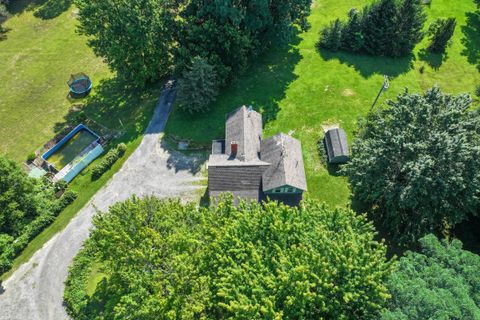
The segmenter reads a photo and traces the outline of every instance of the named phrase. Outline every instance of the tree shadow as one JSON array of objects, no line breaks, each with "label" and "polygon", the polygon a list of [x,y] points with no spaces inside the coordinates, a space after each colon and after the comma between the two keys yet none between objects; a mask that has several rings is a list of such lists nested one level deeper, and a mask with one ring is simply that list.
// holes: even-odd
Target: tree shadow
[{"label": "tree shadow", "polygon": [[17,15],[22,13],[26,11],[34,11],[34,16],[41,19],[52,19],[58,16],[62,13],[66,11],[72,4],[74,0],[14,0],[9,3],[7,7],[8,12],[13,15]]},{"label": "tree shadow", "polygon": [[462,32],[464,36],[461,41],[465,48],[461,53],[462,55],[467,57],[467,61],[471,64],[476,66],[480,72],[480,11],[478,10],[475,12],[471,12],[466,14],[466,25],[462,26]]},{"label": "tree shadow", "polygon": [[264,124],[275,120],[280,109],[279,102],[285,97],[285,93],[289,85],[298,77],[293,70],[301,58],[298,48],[293,47],[301,40],[296,34],[289,44],[279,45],[270,49],[265,53],[253,59],[251,66],[223,89],[215,102],[210,106],[210,110],[204,113],[192,115],[177,108],[174,108],[166,129],[166,133],[179,139],[196,141],[208,147],[212,140],[223,138],[225,134],[225,115],[243,105],[250,105],[262,114]]},{"label": "tree shadow", "polygon": [[353,67],[362,77],[367,78],[375,74],[386,75],[392,77],[396,77],[409,71],[414,67],[413,63],[416,57],[412,54],[406,57],[396,58],[384,57],[361,54],[355,54],[341,51],[335,52],[317,47],[317,50],[322,58],[326,61],[333,60],[338,60],[341,64],[345,64],[350,67]]},{"label": "tree shadow", "polygon": [[[87,118],[96,124],[107,132],[113,136],[109,137],[115,141],[127,143],[135,139],[144,132],[147,127],[160,93],[160,89],[159,85],[155,85],[145,88],[135,88],[117,78],[113,78],[100,81],[100,83],[94,85],[91,95],[83,99],[74,100],[68,113],[64,117],[64,121],[54,124],[54,133],[59,134],[65,131],[65,128],[73,127],[81,123]],[[66,91],[69,89],[66,85]]]},{"label": "tree shadow", "polygon": [[201,171],[203,165],[209,157],[204,153],[196,152],[189,155],[183,153],[179,151],[172,150],[165,141],[163,138],[160,143],[161,148],[165,150],[168,153],[167,166],[168,169],[173,169],[177,172],[182,171],[187,171],[193,174],[196,174]]},{"label": "tree shadow", "polygon": [[444,62],[448,59],[448,55],[446,51],[444,52],[446,53],[434,53],[425,48],[420,50],[418,55],[419,59],[425,62],[432,68],[435,70],[438,70]]}]

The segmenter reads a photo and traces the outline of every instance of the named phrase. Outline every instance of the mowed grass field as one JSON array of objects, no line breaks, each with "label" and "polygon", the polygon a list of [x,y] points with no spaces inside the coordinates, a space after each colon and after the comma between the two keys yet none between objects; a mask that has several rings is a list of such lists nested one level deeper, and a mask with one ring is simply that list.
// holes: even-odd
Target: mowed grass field
[{"label": "mowed grass field", "polygon": [[[66,0],[33,1],[19,0],[12,2],[11,10],[15,14],[4,24],[10,29],[7,40],[0,41],[0,154],[4,154],[20,164],[26,160],[28,154],[34,151],[55,136],[67,123],[77,125],[76,117],[82,110],[85,115],[116,135],[109,147],[123,141],[127,146],[127,152],[115,165],[98,180],[92,181],[91,168],[100,160],[97,160],[74,179],[69,188],[78,192],[78,198],[59,215],[55,222],[37,236],[14,262],[11,272],[2,275],[3,280],[20,265],[25,262],[56,233],[62,230],[75,215],[102,186],[110,179],[141,141],[144,130],[148,124],[159,96],[161,84],[141,90],[133,90],[118,81],[101,59],[97,57],[87,45],[87,39],[76,32],[75,8]],[[68,90],[67,81],[71,73],[84,72],[89,75],[93,82],[93,89],[90,96],[82,100],[71,100],[67,98]]]},{"label": "mowed grass field", "polygon": [[455,17],[458,21],[452,44],[447,50],[446,56],[430,55],[425,52],[428,42],[427,37],[418,45],[411,56],[399,59],[365,56],[338,52],[318,51],[315,46],[322,28],[337,17],[345,18],[352,7],[360,8],[371,1],[359,0],[316,0],[312,6],[312,11],[309,21],[312,27],[306,32],[301,34],[287,47],[272,49],[256,61],[248,71],[225,89],[206,114],[190,116],[175,108],[166,129],[168,134],[181,138],[190,139],[206,145],[213,139],[224,137],[224,121],[226,113],[244,104],[252,106],[263,113],[265,125],[264,136],[268,137],[278,132],[293,132],[293,136],[301,139],[308,183],[308,196],[322,200],[332,206],[348,206],[350,202],[350,191],[346,178],[339,175],[337,170],[328,169],[319,151],[319,142],[323,135],[323,125],[339,124],[346,130],[350,142],[352,142],[358,118],[367,114],[383,82],[383,74],[390,76],[390,88],[379,100],[379,105],[407,89],[411,92],[421,92],[435,85],[440,86],[445,92],[454,93],[468,92],[473,95],[480,82],[478,67],[480,63],[480,15],[473,0],[457,0],[454,5],[449,0],[433,0],[431,6],[424,6],[428,17],[426,27],[435,19],[441,17]]}]

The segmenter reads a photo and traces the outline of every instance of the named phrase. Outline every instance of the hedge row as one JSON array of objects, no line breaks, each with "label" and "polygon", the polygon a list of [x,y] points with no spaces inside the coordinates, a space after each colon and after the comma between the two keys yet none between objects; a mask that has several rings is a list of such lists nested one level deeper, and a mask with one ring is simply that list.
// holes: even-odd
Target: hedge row
[{"label": "hedge row", "polygon": [[119,143],[116,147],[111,149],[102,160],[102,161],[93,168],[92,173],[92,179],[95,180],[101,177],[106,171],[110,169],[117,160],[123,156],[126,150],[126,145],[123,143]]}]

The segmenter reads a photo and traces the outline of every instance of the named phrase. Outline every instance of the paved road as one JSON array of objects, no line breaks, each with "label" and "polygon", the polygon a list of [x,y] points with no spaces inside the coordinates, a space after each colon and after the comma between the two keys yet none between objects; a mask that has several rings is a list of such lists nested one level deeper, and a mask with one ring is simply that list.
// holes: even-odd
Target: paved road
[{"label": "paved road", "polygon": [[172,154],[160,146],[160,138],[169,114],[176,93],[170,89],[166,89],[162,94],[150,124],[140,145],[128,159],[120,170],[105,187],[103,187],[69,224],[63,231],[55,236],[26,263],[19,268],[4,284],[5,291],[0,295],[0,319],[17,320],[38,319],[45,320],[49,319],[56,320],[68,318],[63,306],[64,281],[67,275],[68,267],[84,241],[88,236],[92,218],[96,211],[95,207],[103,211],[114,203],[128,198],[134,194],[141,196],[153,194],[162,197],[172,197],[179,196],[186,200],[198,193],[193,191],[200,187],[194,182],[200,179],[192,173],[198,159],[188,158],[178,154]]}]

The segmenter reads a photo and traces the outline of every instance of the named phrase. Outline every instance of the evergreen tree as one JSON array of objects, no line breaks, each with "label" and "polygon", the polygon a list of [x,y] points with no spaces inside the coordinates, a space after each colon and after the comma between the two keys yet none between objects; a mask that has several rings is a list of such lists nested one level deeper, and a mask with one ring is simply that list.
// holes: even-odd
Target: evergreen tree
[{"label": "evergreen tree", "polygon": [[216,71],[214,69],[206,60],[200,57],[194,57],[191,65],[188,69],[184,71],[182,78],[178,80],[177,99],[180,108],[191,113],[206,111],[210,103],[214,101],[218,93],[219,84]]},{"label": "evergreen tree", "polygon": [[339,20],[341,19],[337,19],[331,23],[330,26],[325,28],[321,31],[322,35],[320,40],[318,44],[319,47],[324,48],[335,51],[341,48],[342,40],[342,35],[343,23]]},{"label": "evergreen tree", "polygon": [[[321,31],[321,37],[318,46],[324,48],[332,50],[344,50],[352,52],[364,52],[372,55],[398,57],[408,55],[421,40],[423,36],[422,29],[426,18],[420,0],[404,0],[400,1],[392,0],[379,0],[367,6],[360,12],[355,9],[351,9],[349,13],[349,18],[347,22],[336,21]],[[341,37],[340,43],[336,40]]]},{"label": "evergreen tree", "polygon": [[354,8],[349,11],[349,19],[341,32],[341,47],[345,50],[356,52],[360,51],[364,45],[364,37],[362,28],[363,24],[363,18],[361,14],[357,9]]},{"label": "evergreen tree", "polygon": [[426,16],[423,10],[423,6],[420,0],[404,0],[400,5],[398,10],[397,19],[396,17],[397,33],[395,43],[397,47],[394,53],[394,56],[404,56],[409,54],[422,39],[424,35],[422,30],[426,20]]},{"label": "evergreen tree", "polygon": [[371,214],[398,244],[409,245],[415,243],[419,238],[428,233],[440,233],[467,219],[470,215],[477,215],[480,208],[480,111],[471,109],[471,97],[465,94],[454,96],[444,94],[437,88],[433,88],[423,95],[404,93],[398,96],[396,101],[389,101],[387,108],[370,115],[360,126],[359,134],[352,147],[351,160],[345,167],[355,198],[371,206]]},{"label": "evergreen tree", "polygon": [[401,258],[396,271],[389,277],[388,285],[392,298],[388,304],[388,311],[383,312],[382,320],[413,320],[436,319],[462,319],[469,320],[480,319],[480,256],[462,249],[462,243],[456,239],[451,242],[444,241],[440,242],[434,235],[428,235],[420,240],[421,248],[420,252],[407,252],[405,256]]},{"label": "evergreen tree", "polygon": [[396,40],[397,28],[397,9],[395,0],[380,0],[378,2],[366,7],[364,11],[364,15],[366,18],[364,19],[363,32],[365,40],[364,45],[364,49],[368,54],[376,55],[395,56],[395,51],[394,44]]},{"label": "evergreen tree", "polygon": [[438,53],[443,53],[446,49],[449,44],[452,37],[454,33],[456,26],[456,18],[450,18],[444,19],[438,18],[429,28],[430,44],[428,48],[431,52]]}]

